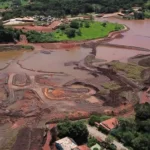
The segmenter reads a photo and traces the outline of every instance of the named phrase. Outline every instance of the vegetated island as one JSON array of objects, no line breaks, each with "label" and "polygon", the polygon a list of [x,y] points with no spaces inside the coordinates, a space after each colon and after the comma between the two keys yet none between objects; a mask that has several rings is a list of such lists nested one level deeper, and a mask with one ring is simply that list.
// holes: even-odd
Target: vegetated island
[{"label": "vegetated island", "polygon": [[72,23],[66,24],[61,24],[57,29],[52,32],[47,33],[32,31],[25,32],[26,35],[29,42],[34,43],[52,42],[69,41],[73,41],[88,40],[100,38],[104,38],[108,36],[110,32],[117,31],[124,29],[124,26],[120,24],[107,22],[98,22],[90,20],[74,20],[70,22]]}]

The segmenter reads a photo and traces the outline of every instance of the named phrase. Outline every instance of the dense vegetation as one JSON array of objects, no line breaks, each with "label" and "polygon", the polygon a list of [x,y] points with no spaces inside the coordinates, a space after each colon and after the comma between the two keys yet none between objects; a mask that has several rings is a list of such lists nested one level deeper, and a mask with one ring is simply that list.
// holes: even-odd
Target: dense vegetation
[{"label": "dense vegetation", "polygon": [[89,133],[88,132],[86,125],[82,122],[80,121],[74,122],[66,121],[62,123],[59,123],[57,126],[58,131],[58,135],[60,138],[67,137],[65,136],[72,138],[76,143],[80,145],[81,144],[83,144],[87,142]]},{"label": "dense vegetation", "polygon": [[96,121],[97,122],[99,123],[103,121],[111,118],[111,116],[102,116],[92,115],[89,120],[89,125],[94,126]]},{"label": "dense vegetation", "polygon": [[28,41],[33,43],[40,42],[52,42],[70,40],[76,40],[74,41],[93,39],[106,37],[109,33],[113,31],[117,31],[123,29],[123,26],[116,23],[99,22],[89,21],[79,20],[75,20],[68,24],[63,24],[55,31],[51,33],[41,33],[34,31],[30,31],[26,33],[26,34]]},{"label": "dense vegetation", "polygon": [[1,43],[16,42],[14,41],[19,40],[21,31],[15,29],[9,28],[4,28],[2,24],[0,22],[0,43]]},{"label": "dense vegetation", "polygon": [[131,147],[131,149],[138,150],[149,150],[150,148],[150,112],[150,104],[148,103],[144,103],[146,104],[138,104],[135,109],[136,115],[135,114],[135,119],[131,118],[128,118],[120,119],[120,126],[112,131],[112,135],[114,135],[119,141],[123,142],[126,146]]},{"label": "dense vegetation", "polygon": [[[49,15],[58,17],[62,17],[68,15],[76,15],[82,13],[88,13],[92,12],[101,13],[110,13],[119,11],[120,8],[127,9],[129,9],[134,6],[144,6],[144,4],[148,1],[146,0],[101,0],[32,0],[32,2],[27,5],[23,5],[23,4],[27,4],[26,1],[27,0],[12,0],[15,1],[14,5],[11,5],[11,7],[12,11],[6,12],[5,12],[2,14],[4,18],[5,19],[9,19],[9,18],[25,16],[42,15]],[[10,2],[10,0],[6,0],[6,2]],[[4,1],[5,0],[0,0],[0,1]]]}]

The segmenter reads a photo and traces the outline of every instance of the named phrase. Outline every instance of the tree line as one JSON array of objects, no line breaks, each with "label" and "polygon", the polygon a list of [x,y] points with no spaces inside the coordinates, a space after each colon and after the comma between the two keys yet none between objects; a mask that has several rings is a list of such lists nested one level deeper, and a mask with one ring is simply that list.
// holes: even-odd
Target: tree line
[{"label": "tree line", "polygon": [[[56,17],[63,17],[67,15],[75,15],[93,12],[100,13],[111,13],[119,11],[121,8],[124,9],[129,9],[134,6],[144,6],[144,4],[148,1],[146,0],[108,0],[110,1],[106,0],[33,0],[27,5],[20,5],[22,4],[18,2],[17,5],[13,6],[12,7],[12,11],[4,12],[3,11],[2,15],[5,20],[10,18],[17,17],[25,16],[42,15],[46,15],[44,16],[50,15]],[[16,3],[17,0],[15,0]]]}]

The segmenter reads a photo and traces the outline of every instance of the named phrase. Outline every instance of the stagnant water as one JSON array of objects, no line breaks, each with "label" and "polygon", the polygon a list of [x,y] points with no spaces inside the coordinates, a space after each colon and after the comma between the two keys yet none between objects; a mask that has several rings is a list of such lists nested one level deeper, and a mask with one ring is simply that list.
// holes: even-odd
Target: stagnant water
[{"label": "stagnant water", "polygon": [[96,58],[101,59],[103,59],[109,62],[115,60],[119,60],[119,61],[127,63],[129,58],[135,56],[135,55],[144,54],[149,54],[150,52],[141,51],[135,50],[126,49],[122,48],[109,47],[105,46],[98,46],[96,50]]},{"label": "stagnant water", "polygon": [[[13,55],[9,52],[6,54],[0,53],[0,69],[5,67],[9,62],[10,66],[3,70],[3,72],[16,72],[14,73],[25,72],[31,74],[33,74],[31,73],[37,74],[37,70],[47,71],[54,72],[63,72],[67,74],[72,76],[74,78],[87,78],[92,76],[87,72],[82,70],[80,70],[74,69],[75,65],[67,66],[63,65],[71,61],[79,61],[83,59],[91,52],[91,49],[85,48],[78,48],[75,50],[68,51],[60,50],[54,51],[50,54],[44,54],[39,51],[35,52],[37,51],[26,53],[20,53]],[[150,49],[150,32],[149,28],[150,24],[150,20],[125,20],[113,18],[106,18],[102,19],[96,19],[100,21],[104,20],[112,22],[116,22],[118,23],[127,25],[130,29],[130,30],[124,33],[122,38],[118,38],[111,41],[108,43],[133,46],[142,47]],[[143,52],[119,48],[100,46],[98,47],[97,48],[97,53],[96,57],[100,59],[104,59],[109,61],[114,60],[119,60],[125,62],[127,62],[128,58],[138,54],[144,54],[148,52]],[[17,63],[18,60],[25,68],[30,69],[36,70],[35,72],[26,70],[21,68],[20,67]],[[17,59],[13,60],[13,59],[17,55]]]}]

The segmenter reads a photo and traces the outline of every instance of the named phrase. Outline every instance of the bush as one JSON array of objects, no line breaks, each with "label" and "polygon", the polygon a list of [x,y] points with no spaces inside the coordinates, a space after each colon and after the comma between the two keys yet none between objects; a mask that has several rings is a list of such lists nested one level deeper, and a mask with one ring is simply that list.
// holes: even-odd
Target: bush
[{"label": "bush", "polygon": [[90,25],[88,21],[85,22],[85,27],[88,28],[90,27]]},{"label": "bush", "polygon": [[67,38],[71,38],[75,37],[75,34],[76,30],[72,28],[68,28],[65,30],[65,34],[69,37]]},{"label": "bush", "polygon": [[80,29],[75,33],[79,36],[83,35],[82,34]]},{"label": "bush", "polygon": [[106,27],[107,23],[105,22],[103,22],[102,25],[104,27]]},{"label": "bush", "polygon": [[70,27],[73,28],[78,29],[79,27],[79,22],[80,21],[74,20],[70,23]]},{"label": "bush", "polygon": [[103,121],[111,118],[111,116],[105,116],[107,115],[100,116],[92,115],[89,120],[89,124],[92,126],[96,125],[95,124],[95,122],[102,122]]},{"label": "bush", "polygon": [[89,137],[88,140],[87,146],[90,147],[94,146],[97,142],[98,143],[97,139],[93,137]]},{"label": "bush", "polygon": [[89,120],[89,125],[94,126],[95,124],[95,122],[100,122],[100,116],[92,115]]}]

